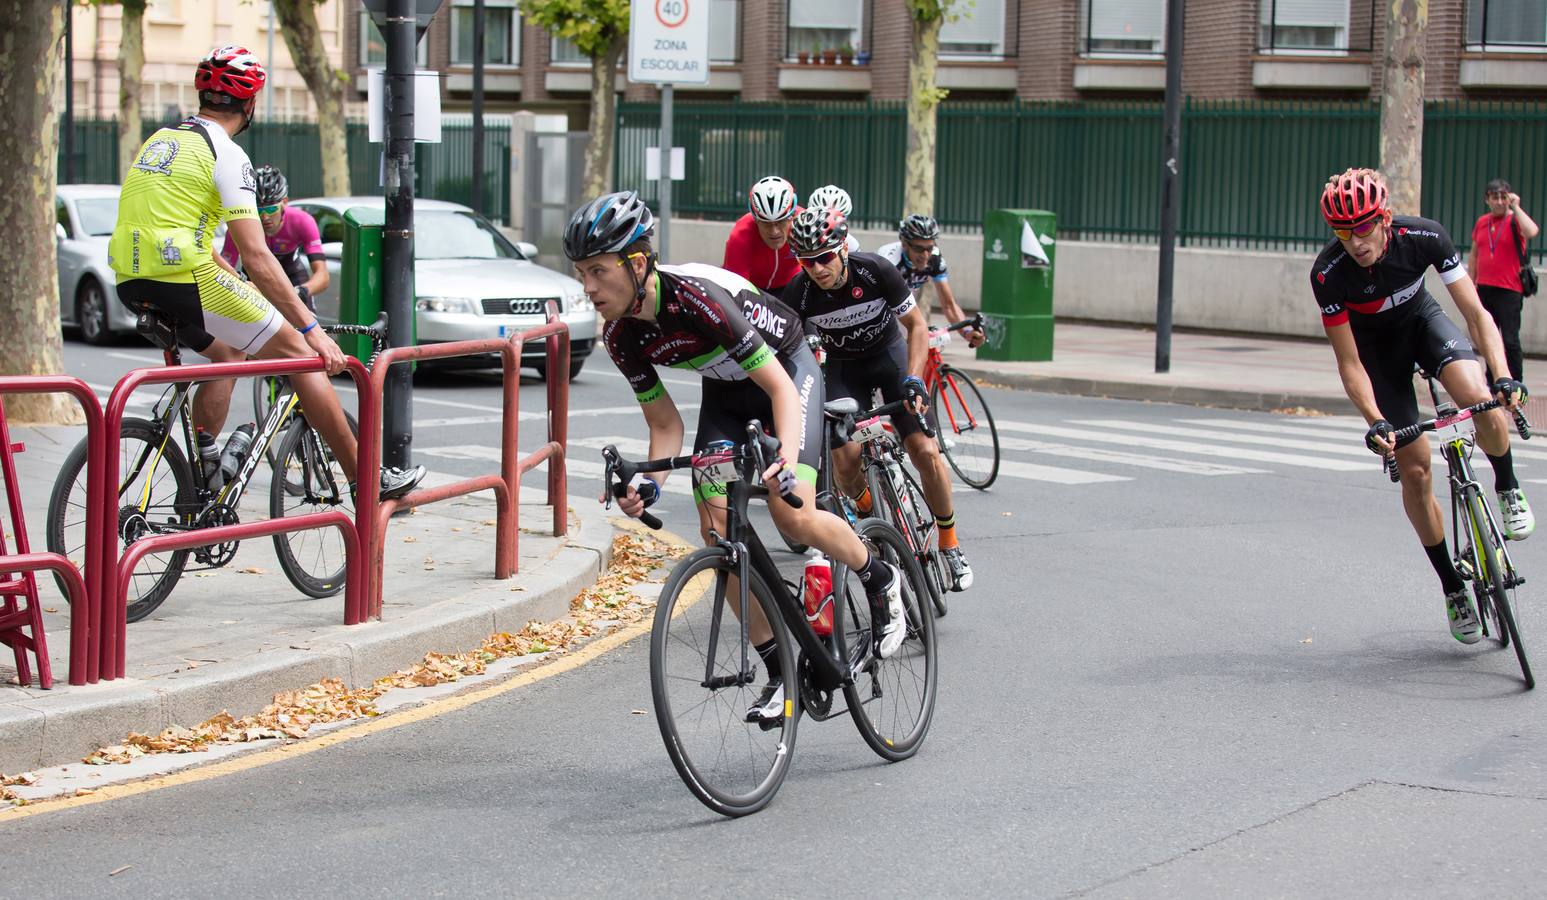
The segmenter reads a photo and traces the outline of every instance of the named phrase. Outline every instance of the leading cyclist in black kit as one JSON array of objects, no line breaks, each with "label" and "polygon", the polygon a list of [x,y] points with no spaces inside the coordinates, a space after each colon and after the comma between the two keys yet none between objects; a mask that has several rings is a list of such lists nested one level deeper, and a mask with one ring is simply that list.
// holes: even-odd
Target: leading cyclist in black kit
[{"label": "leading cyclist in black kit", "polygon": [[[928,326],[898,268],[879,255],[847,250],[849,231],[844,214],[833,208],[808,208],[796,216],[789,239],[802,269],[784,289],[784,300],[820,338],[827,351],[826,376],[829,398],[855,398],[862,409],[869,408],[872,392],[879,390],[885,403],[906,399],[916,414],[926,412],[928,393],[921,376],[927,353]],[[924,434],[915,416],[892,416],[893,425],[920,476],[925,497],[939,529],[940,547],[952,571],[952,591],[963,591],[972,585],[973,574],[956,536],[950,478],[936,441]],[[846,441],[833,449],[834,474],[867,513],[871,503],[861,470],[859,446]]]},{"label": "leading cyclist in black kit", "polygon": [[[1490,392],[1475,347],[1497,377],[1490,390],[1512,411],[1527,394],[1523,385],[1509,377],[1501,339],[1446,231],[1435,221],[1414,216],[1392,216],[1384,177],[1371,169],[1350,169],[1330,179],[1321,197],[1321,210],[1336,238],[1318,255],[1311,273],[1311,283],[1348,397],[1370,425],[1365,440],[1371,450],[1384,456],[1394,452],[1400,469],[1404,508],[1442,584],[1452,636],[1468,645],[1480,639],[1480,620],[1446,549],[1443,517],[1430,477],[1431,449],[1426,435],[1397,444],[1392,432],[1419,420],[1413,385],[1414,362],[1438,378],[1458,405],[1468,406],[1488,400]],[[1534,531],[1534,518],[1515,477],[1504,411],[1494,410],[1474,418],[1478,442],[1492,464],[1506,538],[1520,541]],[[1423,285],[1428,267],[1436,269],[1465,320],[1471,341],[1457,329]]]},{"label": "leading cyclist in black kit", "polygon": [[[816,506],[815,483],[820,458],[823,391],[821,374],[797,319],[789,308],[730,271],[702,264],[659,265],[649,240],[655,217],[632,191],[604,195],[575,211],[565,231],[564,247],[584,288],[605,321],[601,341],[636,393],[649,429],[651,459],[680,454],[685,430],[681,415],[654,368],[659,365],[696,370],[704,377],[694,452],[719,439],[744,444],[748,419],[759,419],[781,443],[780,455],[763,475],[770,492],[769,509],[779,532],[842,562],[859,576],[871,603],[881,657],[894,656],[907,633],[898,568],[873,557],[845,521]],[[772,631],[758,605],[748,631],[768,671],[768,684],[747,712],[748,722],[784,716],[784,687]],[[695,487],[702,536],[708,544],[711,529],[725,533],[724,487],[698,483]],[[650,473],[619,502],[623,511],[634,518],[656,501],[669,472]],[[790,490],[803,501],[799,509],[772,496]]]}]

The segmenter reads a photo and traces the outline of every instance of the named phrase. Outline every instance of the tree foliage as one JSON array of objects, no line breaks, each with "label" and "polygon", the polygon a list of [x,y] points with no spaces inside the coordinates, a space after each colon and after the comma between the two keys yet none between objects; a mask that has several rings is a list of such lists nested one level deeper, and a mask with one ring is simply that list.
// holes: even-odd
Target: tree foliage
[{"label": "tree foliage", "polygon": [[630,21],[630,5],[628,0],[521,0],[520,7],[524,18],[542,27],[555,36],[571,41],[586,56],[594,60],[604,55],[622,38],[627,37]]},{"label": "tree foliage", "polygon": [[346,196],[351,193],[344,112],[344,91],[349,82],[348,74],[334,66],[328,56],[317,18],[317,8],[326,0],[273,0],[275,13],[290,57],[309,89],[317,109],[324,193],[330,196]]}]

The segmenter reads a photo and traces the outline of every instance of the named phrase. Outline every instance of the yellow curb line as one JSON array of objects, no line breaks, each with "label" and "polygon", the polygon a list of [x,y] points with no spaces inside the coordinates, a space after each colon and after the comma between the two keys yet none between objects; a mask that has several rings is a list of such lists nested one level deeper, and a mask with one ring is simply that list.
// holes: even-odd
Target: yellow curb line
[{"label": "yellow curb line", "polygon": [[[297,758],[353,740],[453,712],[571,670],[650,632],[654,619],[647,619],[588,643],[575,652],[536,664],[535,668],[507,680],[422,704],[402,712],[389,714],[312,739],[276,746],[225,760],[135,782],[105,786],[87,795],[38,801],[0,813],[0,827],[7,822],[56,811],[71,809],[234,774],[285,760]],[[673,532],[649,530],[632,521],[611,520],[616,527],[651,534],[666,542],[693,547]]]}]

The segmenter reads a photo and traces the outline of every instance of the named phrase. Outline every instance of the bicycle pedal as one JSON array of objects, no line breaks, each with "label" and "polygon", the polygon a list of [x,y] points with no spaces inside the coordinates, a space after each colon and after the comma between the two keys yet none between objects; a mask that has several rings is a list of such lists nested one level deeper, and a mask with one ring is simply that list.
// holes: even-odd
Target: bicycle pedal
[{"label": "bicycle pedal", "polygon": [[759,718],[757,723],[761,731],[766,732],[782,727],[783,721],[783,716],[772,718]]}]

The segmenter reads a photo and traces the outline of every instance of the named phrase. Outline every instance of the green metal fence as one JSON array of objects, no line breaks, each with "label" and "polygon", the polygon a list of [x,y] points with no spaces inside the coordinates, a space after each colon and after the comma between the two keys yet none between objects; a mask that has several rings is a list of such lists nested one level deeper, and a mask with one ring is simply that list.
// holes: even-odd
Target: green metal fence
[{"label": "green metal fence", "polygon": [[[247,152],[255,165],[273,164],[281,168],[290,184],[290,195],[296,199],[322,194],[321,152],[316,124],[305,122],[256,122],[235,140]],[[471,172],[472,124],[459,122],[442,124],[442,143],[416,145],[416,196],[472,205]],[[117,126],[114,120],[77,120],[75,124],[75,180],[80,183],[117,183]],[[507,123],[488,123],[485,128],[485,210],[490,219],[509,222],[511,135]],[[381,192],[381,155],[385,145],[369,143],[366,122],[350,122],[347,126],[347,145],[352,193],[373,196]],[[161,123],[147,122],[143,133],[148,137]],[[63,147],[60,151],[60,177],[63,173]]]},{"label": "green metal fence", "polygon": [[[1049,208],[1059,214],[1060,233],[1073,238],[1148,241],[1158,238],[1162,111],[1159,103],[946,103],[940,107],[937,141],[937,217],[948,227],[976,228],[987,209],[1007,207]],[[1378,159],[1379,110],[1374,103],[1279,101],[1188,101],[1183,109],[1182,244],[1306,250],[1329,239],[1315,202],[1327,176],[1350,165],[1374,165]],[[765,174],[784,174],[803,192],[827,182],[842,185],[854,197],[857,221],[886,226],[900,219],[907,132],[903,105],[872,102],[793,104],[685,102],[676,105],[674,133],[686,152],[686,179],[673,189],[675,213],[729,219],[744,213],[746,187]],[[1445,224],[1461,248],[1468,246],[1472,222],[1483,213],[1482,187],[1491,177],[1506,176],[1517,188],[1527,211],[1547,213],[1547,103],[1429,103],[1425,117],[1423,213]],[[620,104],[614,183],[655,199],[656,185],[643,179],[644,148],[658,143],[659,108],[653,104]],[[1547,261],[1547,248],[1539,240],[1532,256]]]}]

